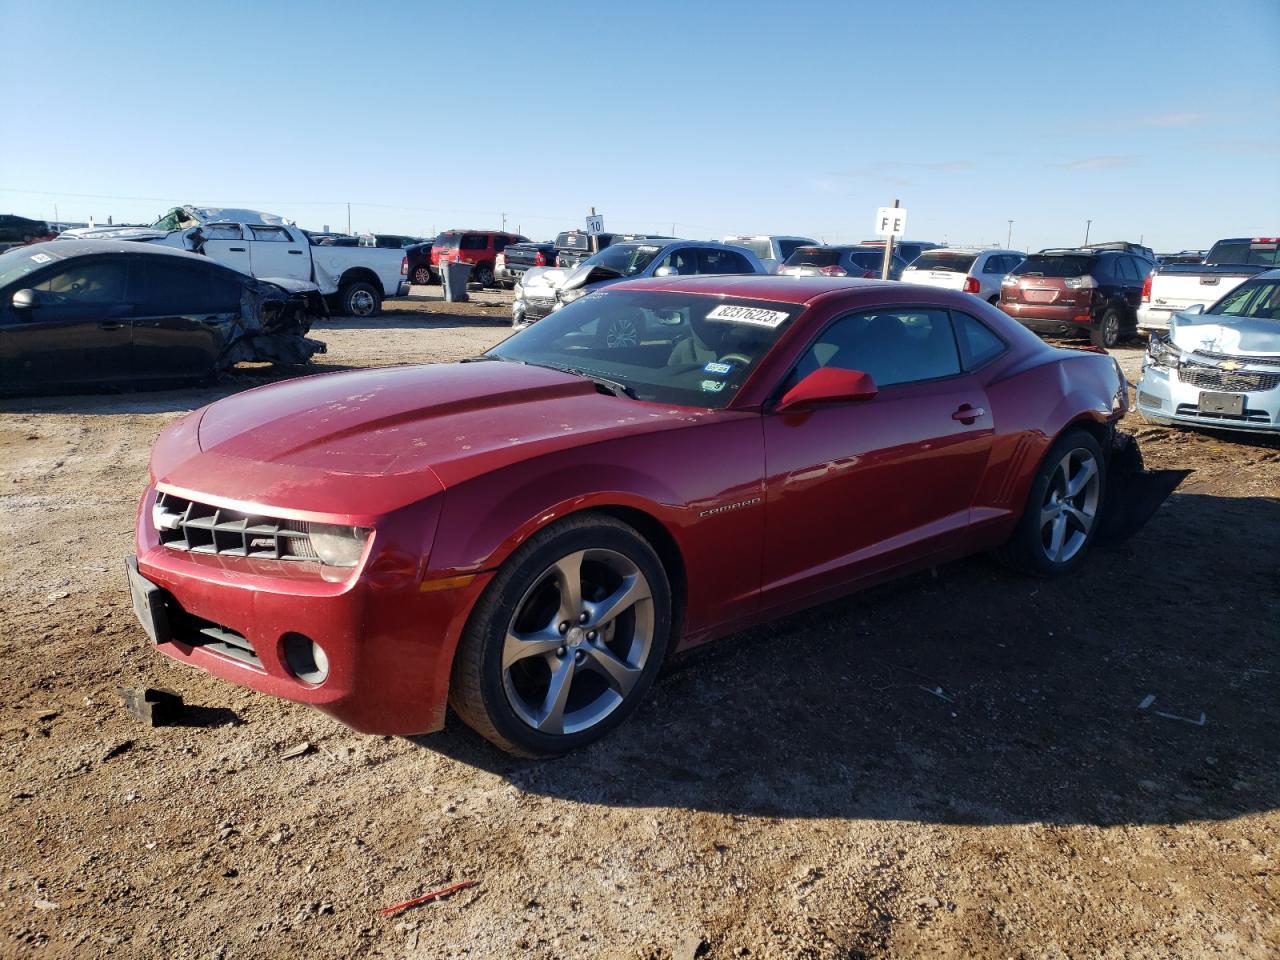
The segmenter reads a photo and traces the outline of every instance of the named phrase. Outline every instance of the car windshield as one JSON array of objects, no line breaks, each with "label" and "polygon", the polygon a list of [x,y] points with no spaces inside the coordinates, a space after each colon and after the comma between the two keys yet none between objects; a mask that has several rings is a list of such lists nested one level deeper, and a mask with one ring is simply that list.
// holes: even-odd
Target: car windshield
[{"label": "car windshield", "polygon": [[5,287],[27,275],[53,262],[57,259],[38,250],[32,251],[32,247],[17,247],[0,254],[0,287]]},{"label": "car windshield", "polygon": [[924,253],[911,263],[910,268],[916,270],[929,270],[962,273],[966,273],[970,270],[977,258],[975,254],[952,253],[932,251]]},{"label": "car windshield", "polygon": [[1050,278],[1062,278],[1083,276],[1091,272],[1096,258],[1088,255],[1030,255],[1011,272],[1015,276],[1038,276]]},{"label": "car windshield", "polygon": [[570,371],[620,384],[637,400],[717,409],[728,404],[750,373],[801,309],[798,305],[686,293],[634,291],[612,289],[593,292],[567,305],[493,348],[486,356]]},{"label": "car windshield", "polygon": [[1254,279],[1240,285],[1212,306],[1206,313],[1216,315],[1236,316],[1280,321],[1280,280],[1270,280]]},{"label": "car windshield", "polygon": [[1203,262],[1210,265],[1258,265],[1268,267],[1280,267],[1280,243],[1275,240],[1259,241],[1234,240],[1217,242]]},{"label": "car windshield", "polygon": [[726,239],[724,243],[748,250],[759,259],[771,259],[773,255],[771,242],[766,238],[739,237]]},{"label": "car windshield", "polygon": [[814,246],[797,248],[786,261],[784,266],[809,266],[822,267],[837,264],[840,257],[840,251],[834,248]]},{"label": "car windshield", "polygon": [[657,245],[624,243],[612,245],[584,260],[580,266],[589,270],[596,267],[600,267],[624,277],[632,277],[644,270],[661,252],[662,247]]}]

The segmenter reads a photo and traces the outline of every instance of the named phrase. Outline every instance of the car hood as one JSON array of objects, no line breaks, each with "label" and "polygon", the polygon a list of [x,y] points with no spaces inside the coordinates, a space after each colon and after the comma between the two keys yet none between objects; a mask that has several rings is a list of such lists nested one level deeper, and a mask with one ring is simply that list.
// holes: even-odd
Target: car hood
[{"label": "car hood", "polygon": [[204,408],[195,441],[176,455],[163,440],[153,461],[157,482],[171,489],[238,503],[281,506],[296,511],[376,517],[479,475],[560,450],[630,434],[686,426],[706,413],[601,394],[590,380],[554,370],[501,361],[382,368],[301,378],[235,395]]},{"label": "car hood", "polygon": [[1252,355],[1280,355],[1280,320],[1242,317],[1228,319],[1220,315],[1179,313],[1171,321],[1171,339],[1183,351],[1203,350],[1214,353]]},{"label": "car hood", "polygon": [[66,231],[59,235],[59,239],[109,239],[147,241],[151,240],[162,239],[167,236],[167,232],[147,227],[95,227],[91,228],[78,228]]},{"label": "car hood", "polygon": [[520,282],[525,293],[550,297],[561,284],[569,271],[563,268],[553,267],[535,267],[526,271]]}]

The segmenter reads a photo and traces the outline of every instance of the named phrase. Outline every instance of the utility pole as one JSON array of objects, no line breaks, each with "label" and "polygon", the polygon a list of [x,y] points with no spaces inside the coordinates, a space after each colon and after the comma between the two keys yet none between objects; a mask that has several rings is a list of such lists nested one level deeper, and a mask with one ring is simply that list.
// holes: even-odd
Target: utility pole
[{"label": "utility pole", "polygon": [[1008,228],[1006,244],[1006,249],[1011,249],[1011,238],[1012,226],[1015,220],[1010,219],[1008,222]]},{"label": "utility pole", "polygon": [[[882,280],[888,280],[890,277],[892,258],[892,254],[894,246],[894,235],[890,234],[886,237],[882,265]],[[895,198],[893,202],[893,208],[899,208],[899,199]]]},{"label": "utility pole", "polygon": [[349,201],[346,205],[347,207],[347,233],[350,234],[351,232],[351,206]]},{"label": "utility pole", "polygon": [[502,232],[506,232],[507,215],[504,211],[501,215],[502,224],[501,228]]},{"label": "utility pole", "polygon": [[1087,220],[1086,232],[1085,236],[1084,243],[1087,246],[1088,243],[1092,220]]}]

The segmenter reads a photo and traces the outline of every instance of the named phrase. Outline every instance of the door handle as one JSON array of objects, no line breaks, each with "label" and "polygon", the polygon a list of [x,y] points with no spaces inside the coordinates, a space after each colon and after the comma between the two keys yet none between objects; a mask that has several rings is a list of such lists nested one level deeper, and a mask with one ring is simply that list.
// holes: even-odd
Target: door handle
[{"label": "door handle", "polygon": [[986,414],[985,409],[965,403],[951,415],[953,420],[966,424],[971,424]]},{"label": "door handle", "polygon": [[228,247],[229,252],[246,252],[246,248],[242,247]]},{"label": "door handle", "polygon": [[99,324],[99,329],[106,331],[111,331],[120,330],[124,324],[114,321],[104,321]]},{"label": "door handle", "polygon": [[289,250],[288,253],[292,255],[302,255],[302,251],[300,250]]}]

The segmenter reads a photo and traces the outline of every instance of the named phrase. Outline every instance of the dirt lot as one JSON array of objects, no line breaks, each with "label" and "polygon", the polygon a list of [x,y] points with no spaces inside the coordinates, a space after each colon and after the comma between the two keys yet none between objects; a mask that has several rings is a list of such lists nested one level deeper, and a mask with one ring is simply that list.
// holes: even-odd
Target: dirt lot
[{"label": "dirt lot", "polygon": [[[264,370],[241,372],[216,390],[3,402],[0,414],[0,944],[1,957],[773,957],[1274,957],[1280,954],[1280,562],[1280,444],[1131,425],[1151,465],[1195,471],[1135,540],[1095,554],[1085,573],[1067,582],[1031,583],[978,558],[747,632],[673,667],[638,714],[607,742],[553,763],[513,761],[459,728],[416,741],[356,735],[322,715],[187,670],[150,650],[129,606],[121,574],[150,445],[165,422],[202,403],[271,378]],[[506,296],[483,296],[495,305],[452,309],[422,299],[375,321],[332,321],[321,328],[328,368],[453,359],[477,352],[506,335]],[[183,726],[146,729],[122,711],[114,686],[170,685],[192,704]],[[385,919],[376,909],[463,879],[479,883],[449,899]],[[1120,351],[1134,379],[1140,350]]]}]

